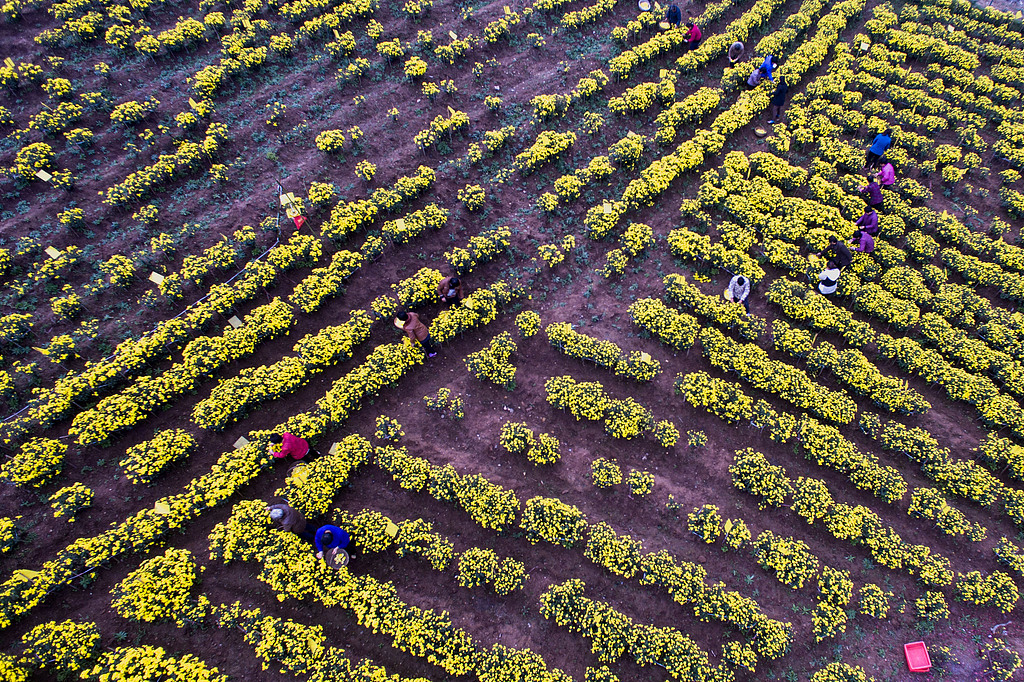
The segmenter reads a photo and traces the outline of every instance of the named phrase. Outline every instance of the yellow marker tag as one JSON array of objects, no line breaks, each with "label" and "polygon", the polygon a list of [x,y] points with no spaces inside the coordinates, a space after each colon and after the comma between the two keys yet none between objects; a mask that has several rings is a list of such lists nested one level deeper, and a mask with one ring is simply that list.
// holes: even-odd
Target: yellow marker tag
[{"label": "yellow marker tag", "polygon": [[861,50],[865,52],[869,50],[870,46],[871,45],[867,42],[862,42],[860,45]]},{"label": "yellow marker tag", "polygon": [[148,279],[158,285],[164,281],[165,277],[160,274],[152,271]]},{"label": "yellow marker tag", "polygon": [[48,355],[47,351],[45,349],[38,347],[33,346],[32,349],[44,355]]},{"label": "yellow marker tag", "polygon": [[449,31],[449,35],[452,40],[456,40],[458,39],[457,34],[453,31]]},{"label": "yellow marker tag", "polygon": [[301,214],[300,213],[299,210],[293,206],[289,206],[286,210],[286,214],[288,218],[293,218]]},{"label": "yellow marker tag", "polygon": [[282,207],[287,206],[291,201],[288,194],[282,194],[278,196]]},{"label": "yellow marker tag", "polygon": [[248,17],[244,17],[246,18],[243,18],[243,24],[247,29],[251,29],[252,28],[252,24]]},{"label": "yellow marker tag", "polygon": [[400,230],[404,230],[405,228],[405,223],[404,218],[399,218],[395,221],[396,227],[396,228]]},{"label": "yellow marker tag", "polygon": [[334,441],[328,451],[328,454],[333,455],[337,454],[339,445],[339,443],[335,442]]},{"label": "yellow marker tag", "polygon": [[950,23],[947,27],[948,31],[952,33],[953,32],[955,31],[955,27],[951,24]]},{"label": "yellow marker tag", "polygon": [[198,104],[193,98],[189,98],[188,102],[189,102],[190,107],[195,108],[193,109],[198,108]]},{"label": "yellow marker tag", "polygon": [[647,362],[651,360],[651,356],[647,353],[646,352],[642,352],[640,356],[642,361]]},{"label": "yellow marker tag", "polygon": [[667,76],[668,72],[667,69],[661,69],[660,72],[660,78],[663,79]]},{"label": "yellow marker tag", "polygon": [[36,177],[45,182],[49,181],[53,178],[51,174],[44,170],[38,170],[36,173]]},{"label": "yellow marker tag", "polygon": [[341,37],[337,29],[332,29],[335,37],[336,41],[341,41]]},{"label": "yellow marker tag", "polygon": [[504,12],[506,16],[508,16],[512,13],[511,12],[510,8],[506,5],[505,7],[504,5]]},{"label": "yellow marker tag", "polygon": [[386,533],[392,538],[396,537],[399,530],[399,527],[389,520],[386,527]]},{"label": "yellow marker tag", "polygon": [[607,202],[605,202],[602,207],[603,213],[606,214],[610,214],[612,210],[612,205]]},{"label": "yellow marker tag", "polygon": [[165,515],[169,514],[171,510],[169,504],[165,502],[159,501],[155,503],[154,509],[158,514]]},{"label": "yellow marker tag", "polygon": [[39,572],[26,569],[18,569],[13,572],[13,577],[17,578],[22,581],[28,582],[40,575]]},{"label": "yellow marker tag", "polygon": [[52,246],[48,246],[44,251],[52,260],[57,258],[62,254],[59,250]]},{"label": "yellow marker tag", "polygon": [[448,106],[448,110],[451,116],[454,116],[456,112],[451,106]]},{"label": "yellow marker tag", "polygon": [[242,320],[236,316],[232,316],[228,321],[230,325],[234,328],[240,328],[243,324]]},{"label": "yellow marker tag", "polygon": [[233,447],[236,449],[241,449],[245,447],[249,443],[248,439],[243,436],[234,442]]},{"label": "yellow marker tag", "polygon": [[6,59],[5,57],[4,63],[7,67],[13,69],[15,68],[15,64],[11,58],[7,57]]},{"label": "yellow marker tag", "polygon": [[1023,11],[1018,10],[1018,11],[1015,16],[1016,16],[1017,19],[1021,19],[1024,18],[1024,13],[1021,12]]}]

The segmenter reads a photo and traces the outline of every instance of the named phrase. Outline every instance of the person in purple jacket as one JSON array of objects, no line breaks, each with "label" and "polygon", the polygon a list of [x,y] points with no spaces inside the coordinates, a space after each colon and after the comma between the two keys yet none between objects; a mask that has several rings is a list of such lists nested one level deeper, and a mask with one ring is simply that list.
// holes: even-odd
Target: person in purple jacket
[{"label": "person in purple jacket", "polygon": [[873,237],[878,234],[879,226],[879,218],[876,211],[872,206],[867,206],[864,213],[855,223],[861,232],[865,232]]},{"label": "person in purple jacket", "polygon": [[866,194],[866,201],[869,207],[879,211],[883,208],[883,198],[880,187],[877,181],[874,177],[867,177],[867,184],[859,187],[858,190],[861,194]]},{"label": "person in purple jacket", "polygon": [[875,249],[875,242],[872,236],[869,234],[860,230],[854,232],[851,242],[854,246],[854,251],[870,254]]}]

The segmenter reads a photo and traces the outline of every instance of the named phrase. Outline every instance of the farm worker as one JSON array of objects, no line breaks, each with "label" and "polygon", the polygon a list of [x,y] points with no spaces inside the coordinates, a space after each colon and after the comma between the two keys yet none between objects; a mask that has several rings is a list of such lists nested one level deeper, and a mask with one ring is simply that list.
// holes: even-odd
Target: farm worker
[{"label": "farm worker", "polygon": [[311,448],[306,440],[287,432],[280,434],[274,434],[269,437],[271,445],[270,451],[273,457],[277,459],[290,458],[294,460],[301,460],[309,455],[309,460],[316,456],[316,452]]},{"label": "farm worker", "polygon": [[877,235],[879,228],[879,218],[877,213],[873,207],[867,206],[864,213],[855,223],[861,231],[873,236]]},{"label": "farm worker", "polygon": [[748,299],[750,292],[750,283],[748,279],[741,275],[736,275],[730,281],[727,288],[724,293],[725,298],[733,302],[742,304],[749,315],[749,303]]},{"label": "farm worker", "polygon": [[747,80],[747,85],[752,89],[758,86],[766,75],[766,71],[763,66],[755,69]]},{"label": "farm worker", "polygon": [[887,129],[886,131],[875,136],[871,145],[866,153],[865,168],[871,168],[876,166],[891,144],[892,140],[892,129]]},{"label": "farm worker", "polygon": [[820,293],[826,296],[836,293],[838,281],[842,273],[833,261],[829,260],[824,271],[820,272],[818,278],[818,289]]},{"label": "farm worker", "polygon": [[869,176],[867,179],[868,183],[858,188],[859,193],[866,194],[866,201],[868,206],[876,210],[881,210],[883,203],[883,199],[880,186],[874,178]]},{"label": "farm worker", "polygon": [[766,76],[770,81],[774,82],[773,71],[774,69],[778,68],[779,64],[775,57],[769,54],[766,57],[761,67],[764,71]]},{"label": "farm worker", "polygon": [[827,258],[833,262],[841,269],[849,266],[853,258],[852,254],[847,246],[839,241],[834,235],[828,237],[829,244],[819,255]]},{"label": "farm worker", "polygon": [[670,25],[678,28],[680,26],[682,19],[682,14],[680,9],[676,4],[672,4],[666,9],[665,19]]},{"label": "farm worker", "polygon": [[316,554],[317,558],[323,559],[326,551],[337,548],[344,549],[349,545],[350,537],[348,533],[339,527],[332,525],[324,525],[317,530],[314,537],[314,543],[317,550]]},{"label": "farm worker", "polygon": [[314,533],[308,529],[306,519],[302,513],[287,504],[281,503],[278,504],[268,505],[267,509],[271,520],[275,522],[279,529],[286,532],[291,532],[311,542],[314,538]]},{"label": "farm worker", "polygon": [[702,38],[702,33],[700,27],[695,24],[693,20],[689,20],[687,23],[688,30],[686,34],[686,51],[693,51],[697,48]]},{"label": "farm worker", "polygon": [[874,176],[878,181],[882,188],[891,188],[895,183],[895,170],[891,162],[885,161],[878,173]]},{"label": "farm worker", "polygon": [[772,118],[767,122],[772,125],[777,121],[781,121],[781,116],[788,92],[788,85],[784,76],[780,76],[778,83],[770,101],[772,108]]},{"label": "farm worker", "polygon": [[442,302],[452,304],[458,304],[464,297],[464,290],[460,280],[457,276],[453,276],[442,279],[437,286],[437,292]]},{"label": "farm worker", "polygon": [[398,322],[401,323],[401,328],[412,341],[418,341],[427,353],[428,358],[435,357],[437,354],[433,347],[428,328],[420,319],[418,313],[403,311],[399,311],[396,316]]},{"label": "farm worker", "polygon": [[854,232],[852,241],[850,242],[855,244],[855,251],[869,254],[875,249],[875,242],[872,236],[866,232],[862,232],[860,229]]},{"label": "farm worker", "polygon": [[730,66],[734,65],[742,56],[745,50],[744,44],[739,41],[735,41],[730,47],[728,51],[728,57]]}]

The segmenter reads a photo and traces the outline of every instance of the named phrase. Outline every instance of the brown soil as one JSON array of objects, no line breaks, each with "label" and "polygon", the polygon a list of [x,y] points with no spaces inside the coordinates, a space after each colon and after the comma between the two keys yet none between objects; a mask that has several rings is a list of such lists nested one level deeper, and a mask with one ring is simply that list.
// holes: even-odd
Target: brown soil
[{"label": "brown soil", "polygon": [[[834,658],[860,665],[881,680],[930,679],[907,674],[900,645],[924,637],[929,645],[948,645],[965,661],[948,679],[974,680],[980,671],[974,645],[1010,616],[951,603],[952,618],[931,631],[915,623],[912,603],[922,590],[910,577],[872,565],[865,549],[840,543],[785,510],[758,511],[754,500],[733,490],[727,469],[735,449],[752,446],[796,475],[821,476],[844,503],[868,505],[905,537],[952,558],[956,571],[996,569],[991,549],[1000,536],[1020,537],[1004,517],[958,502],[971,519],[989,527],[989,540],[975,545],[952,540],[906,515],[906,503],[887,508],[834,472],[809,466],[790,446],[779,446],[748,426],[730,427],[672,395],[677,373],[709,368],[697,349],[680,355],[638,335],[625,310],[635,298],[662,295],[661,276],[680,269],[669,256],[663,237],[678,224],[677,201],[697,191],[699,172],[678,180],[657,205],[628,217],[651,225],[660,241],[654,254],[610,283],[593,273],[613,244],[581,243],[569,261],[537,281],[526,307],[539,311],[545,324],[566,320],[627,350],[643,349],[662,362],[665,371],[647,387],[558,354],[541,335],[519,342],[517,388],[510,393],[469,376],[461,359],[513,324],[518,305],[486,329],[470,332],[444,347],[437,358],[373,400],[329,439],[356,433],[371,435],[377,414],[393,415],[404,427],[409,452],[514,489],[522,501],[536,495],[554,496],[642,541],[649,551],[662,549],[705,566],[711,579],[754,597],[770,617],[794,622],[797,642],[788,656],[740,679],[802,679]],[[217,55],[217,40],[154,61],[113,57],[101,43],[41,51],[31,38],[54,21],[39,9],[27,10],[19,23],[0,26],[9,56],[37,63],[51,53],[69,60],[56,74],[73,79],[77,91],[101,89],[115,102],[157,96],[160,110],[129,133],[109,127],[105,112],[88,114],[78,125],[94,129],[97,143],[82,159],[52,139],[60,167],[80,168],[77,188],[69,194],[0,179],[5,245],[37,232],[42,244],[92,246],[90,258],[67,276],[75,288],[92,279],[91,263],[147,245],[150,236],[192,220],[203,225],[173,259],[145,265],[176,272],[184,255],[198,252],[227,233],[277,212],[277,182],[302,195],[313,180],[334,182],[345,199],[360,198],[425,164],[439,170],[435,187],[403,212],[433,202],[452,210],[450,229],[393,249],[353,277],[346,293],[313,315],[302,315],[290,336],[263,344],[255,355],[222,370],[221,377],[286,356],[297,338],[339,321],[424,265],[444,269],[443,252],[488,226],[508,223],[516,233],[510,256],[478,269],[468,280],[470,288],[494,281],[535,254],[535,246],[580,231],[587,207],[618,196],[634,174],[619,173],[552,218],[537,212],[533,203],[555,178],[602,153],[628,129],[653,135],[655,110],[625,120],[606,112],[608,126],[592,139],[582,134],[571,154],[532,176],[489,187],[483,215],[468,215],[455,198],[466,183],[485,183],[499,167],[508,167],[523,142],[466,172],[451,164],[482,131],[527,121],[533,95],[565,91],[618,50],[606,36],[635,15],[627,1],[587,29],[550,36],[551,19],[517,28],[515,42],[481,46],[453,68],[430,64],[432,79],[454,79],[459,94],[430,101],[401,77],[401,65],[382,66],[382,75],[343,87],[332,78],[338,63],[320,68],[307,59],[317,51],[310,44],[233,83],[219,95],[214,119],[228,123],[232,139],[220,156],[232,179],[222,187],[186,178],[159,188],[161,222],[153,229],[136,226],[130,209],[108,210],[96,194],[173,146],[166,135],[135,159],[121,151],[125,140],[188,107],[186,78]],[[420,560],[382,555],[357,557],[352,568],[397,583],[401,597],[418,606],[447,611],[481,643],[529,647],[580,681],[585,667],[598,665],[587,641],[539,617],[537,597],[550,583],[582,577],[590,597],[607,601],[641,623],[676,626],[717,656],[734,633],[717,623],[701,623],[658,590],[619,580],[572,551],[482,530],[454,507],[400,489],[378,468],[367,465],[335,501],[344,510],[376,509],[395,519],[424,517],[460,551],[480,545],[524,561],[531,576],[524,591],[504,598],[455,586],[453,568],[439,576]],[[352,361],[332,367],[293,395],[265,405],[222,433],[204,432],[189,423],[190,411],[216,385],[211,381],[105,447],[71,448],[64,474],[39,491],[8,488],[0,499],[0,516],[21,516],[27,540],[0,560],[5,576],[16,568],[37,567],[75,537],[93,535],[202,474],[243,433],[310,408],[332,382],[356,365],[374,345],[397,340],[396,330],[379,325]],[[754,534],[766,529],[804,539],[825,564],[850,570],[856,584],[883,583],[910,606],[882,623],[858,615],[841,638],[814,646],[810,618],[815,589],[791,590],[763,571],[747,551],[727,554],[698,542],[684,527],[689,509],[711,502],[726,516],[745,518]],[[96,621],[108,647],[120,641],[150,643],[196,654],[235,679],[285,680],[274,667],[264,672],[239,632],[129,623],[110,610],[109,590],[150,553],[122,560],[52,595],[44,605],[0,635],[5,651],[18,651],[17,638],[38,623],[71,617]],[[329,641],[356,658],[367,656],[401,675],[445,679],[442,670],[392,649],[388,640],[360,628],[348,613],[307,604],[278,603],[249,566],[209,564],[202,590],[215,602],[242,601],[272,614],[323,625]],[[616,397],[634,396],[659,418],[708,435],[707,447],[662,449],[650,440],[613,441],[594,423],[579,423],[545,403],[544,380],[556,373],[601,383]],[[181,303],[150,309],[132,303],[153,285],[140,280],[126,292],[109,292],[88,303],[87,314],[102,319],[99,337],[85,344],[72,370],[183,308]],[[149,487],[131,486],[115,464],[127,448],[168,427],[188,428],[200,442],[199,451]],[[918,420],[958,457],[968,457],[984,434],[970,410],[912,376],[909,381],[935,408]],[[386,36],[413,42],[418,30],[477,32],[502,13],[501,3],[481,5],[467,22],[452,2],[439,2],[425,19],[410,22],[393,2],[376,13]],[[563,459],[554,467],[536,468],[496,447],[499,426],[509,419],[523,420],[563,442]],[[589,483],[589,463],[600,455],[656,475],[655,491],[645,499],[632,498],[625,486],[602,492]],[[10,355],[47,363],[28,348],[72,327],[52,318],[47,302],[56,292],[37,285],[26,296],[7,299],[4,314],[24,307],[36,315],[33,335]],[[472,133],[453,139],[451,154],[417,152],[411,138],[451,105],[469,113]],[[46,497],[75,480],[96,490],[95,505],[73,525],[52,517]],[[208,532],[231,513],[227,503],[166,541],[206,561]],[[327,158],[312,143],[317,131],[354,125],[365,131],[360,153]],[[466,419],[453,423],[423,409],[422,396],[447,385],[466,399]],[[42,91],[33,86],[0,95],[21,128],[42,105]],[[284,477],[280,469],[266,472],[231,500],[270,499]],[[666,678],[664,672],[622,660],[611,666],[624,682]],[[86,211],[88,228],[77,233],[60,227],[55,215],[72,202]],[[308,270],[289,273],[239,313],[288,293]],[[693,77],[682,77],[679,96],[715,81],[725,57]],[[671,65],[672,54],[641,68],[630,82],[609,84],[609,97]],[[880,459],[899,468],[912,486],[929,483],[914,465],[881,452]],[[265,105],[278,98],[289,106],[276,129],[265,125]],[[378,175],[368,188],[352,172],[362,157],[377,163]],[[750,131],[740,131],[726,146],[748,152],[764,149]],[[172,25],[182,7],[146,16],[155,33]],[[489,93],[505,97],[507,111],[497,116],[482,103]],[[501,64],[474,80],[472,64],[493,57]],[[102,79],[90,69],[100,59],[115,64],[112,78]],[[360,54],[380,63],[357,21]],[[867,452],[877,450],[855,428],[843,432]],[[546,48],[527,47],[525,34],[535,30],[546,37]],[[10,165],[18,145],[0,144],[0,164]],[[764,299],[754,297],[752,313],[775,318]],[[1005,216],[994,197],[979,205],[979,210]],[[871,15],[866,11],[843,35],[851,39]],[[276,234],[263,231],[253,254],[273,243]],[[792,0],[775,16],[771,29],[800,4]],[[40,367],[44,386],[64,368]],[[721,292],[725,281],[719,274],[704,291]],[[308,223],[315,234],[327,216],[322,211]],[[598,105],[583,104],[569,114],[574,119]],[[206,286],[189,288],[188,301],[200,297]],[[1011,642],[1021,648],[1020,630],[1011,625]],[[67,422],[43,435],[65,436]],[[231,275],[224,271],[208,277],[205,286]],[[359,248],[358,235],[336,247]],[[429,320],[440,310],[430,305],[420,312]],[[402,112],[396,123],[386,115],[393,105]],[[670,494],[682,511],[667,509]],[[30,396],[25,386],[14,409]],[[15,261],[23,272],[32,259]],[[937,208],[952,207],[941,195]]]}]

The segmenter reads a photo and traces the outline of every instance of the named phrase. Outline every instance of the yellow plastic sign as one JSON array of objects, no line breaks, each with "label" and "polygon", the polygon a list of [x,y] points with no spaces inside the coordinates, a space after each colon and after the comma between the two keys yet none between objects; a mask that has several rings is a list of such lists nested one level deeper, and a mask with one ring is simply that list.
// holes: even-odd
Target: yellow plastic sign
[{"label": "yellow plastic sign", "polygon": [[405,223],[404,218],[399,218],[395,221],[396,227],[396,228],[400,230],[404,230],[405,228]]},{"label": "yellow plastic sign", "polygon": [[159,284],[163,282],[165,278],[164,276],[160,274],[152,271],[148,278],[151,281],[159,285]]},{"label": "yellow plastic sign", "polygon": [[13,577],[25,582],[29,582],[41,574],[37,571],[26,569],[18,569],[13,572]]},{"label": "yellow plastic sign", "polygon": [[248,439],[243,436],[238,438],[232,446],[236,449],[240,449],[245,447],[249,443]]},{"label": "yellow plastic sign", "polygon": [[289,218],[293,218],[300,215],[300,211],[293,206],[289,206],[286,210],[286,216]]},{"label": "yellow plastic sign", "polygon": [[236,316],[232,316],[228,321],[231,326],[237,329],[243,325],[243,321]]},{"label": "yellow plastic sign", "polygon": [[189,101],[189,105],[193,108],[198,108],[198,104],[193,98],[189,98],[188,103]]},{"label": "yellow plastic sign", "polygon": [[11,58],[9,57],[8,57],[4,59],[4,64],[9,68],[13,69],[15,68],[15,64]]},{"label": "yellow plastic sign", "polygon": [[448,110],[451,116],[453,116],[457,113],[456,112],[449,104],[448,109]]},{"label": "yellow plastic sign", "polygon": [[52,246],[47,246],[45,252],[52,260],[57,258],[62,254],[59,250]]},{"label": "yellow plastic sign", "polygon": [[651,356],[647,353],[642,351],[640,356],[642,361],[647,362],[651,360]]},{"label": "yellow plastic sign", "polygon": [[399,527],[389,520],[386,527],[386,533],[392,538],[396,537],[399,530]]},{"label": "yellow plastic sign", "polygon": [[252,28],[252,24],[249,18],[244,16],[243,20],[243,24],[247,29],[251,29]]},{"label": "yellow plastic sign", "polygon": [[282,207],[286,206],[294,202],[296,197],[293,192],[283,194],[279,195],[279,199]]},{"label": "yellow plastic sign", "polygon": [[511,11],[508,5],[504,6],[504,12],[506,16],[510,16],[511,15]]},{"label": "yellow plastic sign", "polygon": [[612,210],[612,206],[608,202],[604,202],[602,208],[604,214],[610,214]]},{"label": "yellow plastic sign", "polygon": [[660,71],[660,75],[659,77],[664,80],[668,73],[667,69],[661,69]]},{"label": "yellow plastic sign", "polygon": [[449,35],[452,40],[456,40],[458,39],[457,34],[453,31],[449,31]]},{"label": "yellow plastic sign", "polygon": [[44,170],[37,170],[36,175],[39,179],[45,181],[43,182],[47,182],[52,179],[52,175]]},{"label": "yellow plastic sign", "polygon": [[333,29],[332,28],[335,39],[340,42],[341,41],[341,37],[337,29]]},{"label": "yellow plastic sign", "polygon": [[870,44],[867,42],[861,42],[860,47],[862,51],[866,52],[870,49]]},{"label": "yellow plastic sign", "polygon": [[334,441],[328,451],[328,454],[333,455],[337,454],[339,443],[335,442]]},{"label": "yellow plastic sign", "polygon": [[162,515],[166,515],[170,513],[171,509],[169,504],[160,500],[155,503],[154,510],[155,512]]}]

